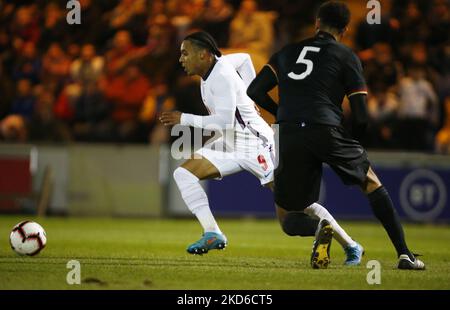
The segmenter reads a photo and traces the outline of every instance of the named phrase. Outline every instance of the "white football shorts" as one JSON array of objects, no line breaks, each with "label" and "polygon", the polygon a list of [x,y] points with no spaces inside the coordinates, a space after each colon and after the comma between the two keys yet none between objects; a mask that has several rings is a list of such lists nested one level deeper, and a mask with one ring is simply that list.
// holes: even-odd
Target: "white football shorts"
[{"label": "white football shorts", "polygon": [[224,150],[222,139],[218,139],[212,143],[205,146],[194,153],[205,158],[214,165],[223,177],[245,170],[256,176],[260,181],[262,186],[274,180],[275,160],[275,153],[273,141],[271,141],[264,146],[260,143],[259,147],[242,148],[239,150],[228,151]]}]

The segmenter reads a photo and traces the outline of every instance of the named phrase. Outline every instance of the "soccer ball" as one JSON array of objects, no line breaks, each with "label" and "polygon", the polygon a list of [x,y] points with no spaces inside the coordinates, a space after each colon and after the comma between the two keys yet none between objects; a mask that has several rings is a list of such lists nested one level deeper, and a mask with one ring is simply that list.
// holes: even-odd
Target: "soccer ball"
[{"label": "soccer ball", "polygon": [[27,255],[32,256],[38,254],[45,246],[47,241],[46,234],[43,228],[38,223],[30,221],[22,221],[15,226],[12,230],[10,236],[10,244],[12,249],[17,253],[21,255]]}]

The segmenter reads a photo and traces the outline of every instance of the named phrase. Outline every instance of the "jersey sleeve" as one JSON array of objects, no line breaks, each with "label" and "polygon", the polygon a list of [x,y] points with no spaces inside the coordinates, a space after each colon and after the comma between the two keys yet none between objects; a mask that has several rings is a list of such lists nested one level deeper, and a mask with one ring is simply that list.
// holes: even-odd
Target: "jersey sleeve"
[{"label": "jersey sleeve", "polygon": [[352,95],[361,94],[367,94],[367,88],[365,80],[363,73],[363,69],[360,61],[358,57],[353,52],[349,52],[349,56],[345,62],[344,66],[344,76],[345,90],[347,97],[351,97]]},{"label": "jersey sleeve", "polygon": [[236,106],[236,87],[231,78],[226,76],[225,74],[221,74],[211,85],[212,96],[211,101],[214,106],[214,110],[213,114],[205,116],[196,115],[183,113],[181,116],[180,124],[183,125],[207,129],[226,129],[230,126],[234,126]]},{"label": "jersey sleeve", "polygon": [[269,62],[264,66],[267,66],[272,71],[275,76],[278,82],[278,72],[279,68],[278,59],[278,54],[280,53],[276,53],[274,54],[273,54],[269,60]]},{"label": "jersey sleeve", "polygon": [[233,53],[235,54],[230,54],[223,56],[233,66],[240,76],[244,82],[245,86],[248,87],[254,78],[255,78],[256,74],[250,55],[245,53]]},{"label": "jersey sleeve", "polygon": [[257,104],[268,111],[275,116],[277,115],[278,106],[274,100],[269,96],[268,92],[275,87],[278,83],[276,76],[270,68],[269,66],[264,66],[250,85],[247,90],[247,95]]}]

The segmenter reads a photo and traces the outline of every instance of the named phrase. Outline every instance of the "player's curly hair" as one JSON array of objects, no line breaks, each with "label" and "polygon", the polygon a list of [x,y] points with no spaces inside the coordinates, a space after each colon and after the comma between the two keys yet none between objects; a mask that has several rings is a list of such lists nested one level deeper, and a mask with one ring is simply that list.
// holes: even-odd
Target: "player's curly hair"
[{"label": "player's curly hair", "polygon": [[204,31],[199,31],[190,34],[183,39],[187,40],[200,47],[205,48],[211,52],[213,54],[218,57],[219,57],[223,56],[219,49],[217,44],[213,37],[208,33]]},{"label": "player's curly hair", "polygon": [[341,2],[334,1],[330,1],[321,5],[318,11],[317,18],[319,18],[322,24],[329,27],[336,29],[341,32],[346,28],[350,21],[350,17],[351,15],[350,11],[348,7],[345,3]]}]

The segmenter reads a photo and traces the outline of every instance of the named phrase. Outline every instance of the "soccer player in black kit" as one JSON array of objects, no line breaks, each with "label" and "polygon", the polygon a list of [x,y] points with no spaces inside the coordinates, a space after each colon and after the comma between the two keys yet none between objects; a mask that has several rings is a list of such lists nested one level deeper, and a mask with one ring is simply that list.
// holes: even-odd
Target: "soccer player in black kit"
[{"label": "soccer player in black kit", "polygon": [[[319,9],[316,21],[317,34],[313,37],[287,46],[272,56],[248,88],[248,94],[256,103],[276,116],[279,127],[279,164],[275,174],[275,202],[278,207],[290,212],[298,212],[318,200],[322,173],[322,164],[327,163],[346,185],[358,185],[368,198],[372,210],[387,232],[397,252],[399,260],[398,269],[424,270],[426,265],[411,253],[406,244],[403,229],[388,193],[372,169],[365,150],[357,140],[364,134],[368,119],[368,115],[366,102],[367,90],[360,61],[351,49],[340,43],[350,19],[350,11],[344,3],[331,1],[323,4]],[[343,112],[341,107],[344,96],[348,97],[352,111],[352,137],[342,127]],[[319,251],[327,248],[327,244],[332,238],[319,234],[314,245],[312,257],[324,254]],[[277,84],[279,88],[279,106],[272,100],[268,94]]]}]

